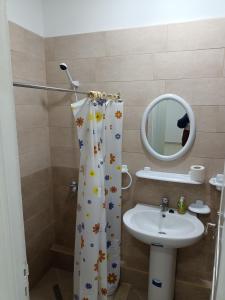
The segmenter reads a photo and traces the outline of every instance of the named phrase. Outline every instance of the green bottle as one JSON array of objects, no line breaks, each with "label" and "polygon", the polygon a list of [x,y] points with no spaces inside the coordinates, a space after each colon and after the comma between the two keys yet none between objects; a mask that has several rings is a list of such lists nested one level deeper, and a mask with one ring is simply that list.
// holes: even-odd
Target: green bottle
[{"label": "green bottle", "polygon": [[187,207],[185,201],[185,197],[183,196],[182,195],[178,201],[177,206],[177,210],[179,214],[185,214],[187,209]]}]

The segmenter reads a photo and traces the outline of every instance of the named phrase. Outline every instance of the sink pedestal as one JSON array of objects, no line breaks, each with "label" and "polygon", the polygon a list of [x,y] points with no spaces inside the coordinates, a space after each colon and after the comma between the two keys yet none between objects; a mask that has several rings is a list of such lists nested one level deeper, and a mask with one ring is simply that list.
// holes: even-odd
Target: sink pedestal
[{"label": "sink pedestal", "polygon": [[159,246],[152,245],[151,248],[150,256],[149,273],[148,300],[173,300],[174,296],[175,275],[176,263],[176,257],[177,249],[170,248],[166,248]]}]

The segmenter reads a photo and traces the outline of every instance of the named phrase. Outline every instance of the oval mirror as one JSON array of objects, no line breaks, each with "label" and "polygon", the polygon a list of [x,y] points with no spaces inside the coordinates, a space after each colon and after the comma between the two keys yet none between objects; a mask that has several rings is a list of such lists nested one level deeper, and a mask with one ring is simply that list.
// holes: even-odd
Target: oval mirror
[{"label": "oval mirror", "polygon": [[193,111],[190,105],[182,98],[173,94],[166,94],[160,96],[152,101],[145,110],[143,115],[141,127],[141,134],[143,143],[147,151],[156,158],[161,160],[168,161],[177,159],[184,155],[191,147],[194,141],[196,128],[195,123],[195,119]]}]

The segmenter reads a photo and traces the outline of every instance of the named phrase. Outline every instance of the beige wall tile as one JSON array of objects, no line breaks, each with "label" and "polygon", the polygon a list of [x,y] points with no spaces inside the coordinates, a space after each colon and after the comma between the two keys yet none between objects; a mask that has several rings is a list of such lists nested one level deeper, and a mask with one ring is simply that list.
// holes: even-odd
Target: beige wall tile
[{"label": "beige wall tile", "polygon": [[91,33],[75,35],[63,36],[46,39],[47,43],[47,51],[50,51],[51,57],[47,52],[47,57],[51,60],[57,60],[66,59],[83,58],[100,57],[105,56],[106,52],[105,51],[104,34],[100,32],[98,33]]},{"label": "beige wall tile", "polygon": [[200,79],[196,79],[174,80],[170,80],[166,81],[166,88],[165,86],[166,93],[173,93],[181,96],[192,105],[225,105],[225,78],[202,78]]},{"label": "beige wall tile", "polygon": [[40,59],[45,60],[45,39],[42,37],[14,23],[10,22],[9,23],[10,39],[11,45],[11,49],[15,51],[21,52],[27,55],[31,55],[35,56]]},{"label": "beige wall tile", "polygon": [[107,55],[112,56],[116,55],[139,54],[158,52],[165,51],[167,44],[167,26],[153,26],[149,27],[138,28],[118,30],[105,32],[105,36],[106,42],[105,40]]},{"label": "beige wall tile", "polygon": [[73,147],[78,149],[79,148],[78,141],[77,132],[76,128],[64,127],[50,127],[50,143],[51,147],[64,147],[62,146],[69,147]]},{"label": "beige wall tile", "polygon": [[[49,111],[56,106],[70,106],[72,102],[76,101],[75,100],[75,95],[72,93],[66,93],[60,92],[48,91],[47,93],[48,101],[48,105]],[[60,87],[63,88],[70,88],[69,84],[68,83],[66,84],[60,84]],[[57,83],[53,83],[50,85],[54,86],[58,86],[58,84]]]},{"label": "beige wall tile", "polygon": [[146,153],[140,153],[124,152],[123,151],[122,156],[123,163],[128,165],[130,170],[133,174],[138,170],[142,169],[146,166],[148,166],[155,170],[167,172],[174,172],[187,173],[189,170],[191,165],[198,164],[204,165],[208,170],[208,166],[210,161],[208,158],[204,157],[197,157],[191,156],[190,152],[184,157],[178,160],[173,161],[165,163],[165,162],[154,159],[152,156]]},{"label": "beige wall tile", "polygon": [[222,75],[223,63],[223,50],[221,49],[205,50],[191,51],[159,53],[155,54],[153,59],[154,63],[154,79],[177,79],[188,78],[211,77],[216,77]]},{"label": "beige wall tile", "polygon": [[40,192],[36,195],[35,194],[28,198],[23,197],[23,213],[24,219],[25,221],[38,214],[43,210],[51,209],[52,208],[51,199],[51,193],[49,188]]},{"label": "beige wall tile", "polygon": [[14,87],[14,94],[15,104],[18,105],[42,105],[43,107],[47,107],[48,103],[47,95],[46,91],[40,90],[31,89],[25,88]]},{"label": "beige wall tile", "polygon": [[49,128],[47,127],[39,127],[35,128],[31,128],[26,130],[19,130],[18,133],[18,140],[19,152],[20,154],[24,154],[28,152],[36,151],[40,148],[41,150],[43,147],[43,145],[49,145]]},{"label": "beige wall tile", "polygon": [[224,158],[225,154],[225,133],[212,133],[198,132],[196,136],[196,140],[192,150],[191,149],[191,154],[196,157],[220,158]]},{"label": "beige wall tile", "polygon": [[193,106],[193,110],[195,114],[196,121],[197,131],[210,132],[216,132],[217,130],[217,122],[219,114],[219,106]]},{"label": "beige wall tile", "polygon": [[25,198],[25,201],[33,196],[37,196],[39,193],[48,189],[51,184],[51,170],[50,168],[46,168],[46,169],[41,170],[30,175],[21,178],[22,190],[22,194],[24,200]]},{"label": "beige wall tile", "polygon": [[118,56],[112,57],[98,58],[96,62],[96,81],[122,81],[145,80],[153,80],[153,62],[151,54],[146,54],[144,55],[136,55]]},{"label": "beige wall tile", "polygon": [[218,110],[217,119],[217,132],[225,132],[225,106],[219,106]]},{"label": "beige wall tile", "polygon": [[48,114],[47,107],[44,107],[40,105],[17,105],[16,108],[16,113],[17,129],[20,130],[25,130],[38,127],[47,127],[48,125]]},{"label": "beige wall tile", "polygon": [[29,241],[27,244],[27,251],[28,259],[29,261],[34,260],[45,250],[50,248],[54,240],[54,229],[52,224],[48,226],[48,227],[41,231],[38,231],[36,236],[29,240]]},{"label": "beige wall tile", "polygon": [[42,37],[30,31],[26,30],[25,31],[25,36],[26,50],[26,54],[30,54],[29,53],[45,61],[45,39]]},{"label": "beige wall tile", "polygon": [[46,81],[45,61],[44,60],[29,53],[25,53],[12,50],[12,56],[11,54],[12,63],[13,79],[18,81],[21,80],[32,81],[36,83],[45,83]]},{"label": "beige wall tile", "polygon": [[221,48],[225,46],[225,19],[214,19],[212,20],[207,20],[191,22],[174,24],[168,25],[168,50],[170,51],[191,50],[204,49],[217,48]]},{"label": "beige wall tile", "polygon": [[49,123],[50,127],[54,126],[59,127],[74,127],[75,125],[75,123],[72,112],[71,107],[67,106],[52,106],[49,111]]},{"label": "beige wall tile", "polygon": [[29,284],[30,288],[31,288],[40,281],[40,280],[49,269],[52,265],[52,256],[50,251],[49,248],[47,248],[40,252],[37,257],[36,257],[32,260],[28,261],[29,265]]},{"label": "beige wall tile", "polygon": [[[123,125],[125,130],[139,130],[140,132],[142,116],[144,111],[146,107],[144,106],[129,106],[125,105],[124,108],[124,123]],[[137,104],[139,103],[137,100]],[[126,105],[126,102],[125,103]]]},{"label": "beige wall tile", "polygon": [[71,249],[74,249],[75,236],[76,212],[77,194],[72,192],[68,186],[70,182],[68,182],[66,186],[58,185],[54,185],[54,209],[56,224],[56,242],[61,245],[65,246]]},{"label": "beige wall tile", "polygon": [[49,219],[51,218],[51,214],[50,210],[44,209],[41,212],[28,219],[25,223],[25,231],[26,239],[27,241],[32,239],[33,238],[38,235],[38,232],[40,232],[45,229],[49,226]]},{"label": "beige wall tile", "polygon": [[[72,60],[69,56],[67,59],[64,59],[64,63],[68,64],[68,65],[70,69],[71,76],[72,76],[74,80],[78,80],[81,82],[90,82],[95,81],[95,70],[96,66],[95,62],[95,58],[81,59],[76,59]],[[60,69],[59,64],[63,61],[59,60],[54,60],[56,61],[47,61],[46,66],[46,70],[47,82],[50,83],[68,83],[68,80],[65,73]]]},{"label": "beige wall tile", "polygon": [[41,145],[43,146],[38,149],[34,149],[36,150],[29,152],[20,155],[20,169],[21,175],[22,177],[27,176],[43,169],[44,169],[48,168],[51,164],[50,157],[49,145]]},{"label": "beige wall tile", "polygon": [[69,183],[73,180],[77,181],[78,179],[79,173],[78,175],[79,168],[58,167],[52,167],[52,172],[53,184],[55,185],[68,186],[68,182]]},{"label": "beige wall tile", "polygon": [[77,148],[67,147],[53,147],[51,148],[52,166],[66,167],[73,168],[77,168],[79,165],[79,151]]},{"label": "beige wall tile", "polygon": [[129,152],[136,153],[134,152],[142,153],[143,151],[143,149],[141,141],[140,131],[138,130],[124,130],[123,137],[123,151],[125,152]]},{"label": "beige wall tile", "polygon": [[22,52],[26,52],[25,35],[25,29],[24,29],[16,24],[11,22],[9,22],[9,26],[10,42],[11,50]]},{"label": "beige wall tile", "polygon": [[154,99],[160,95],[164,94],[165,92],[165,85],[164,81],[133,81],[131,82],[105,82],[103,87],[102,87],[106,92],[111,93],[115,93],[120,92],[121,94],[122,99],[123,99],[126,106],[146,106]]}]

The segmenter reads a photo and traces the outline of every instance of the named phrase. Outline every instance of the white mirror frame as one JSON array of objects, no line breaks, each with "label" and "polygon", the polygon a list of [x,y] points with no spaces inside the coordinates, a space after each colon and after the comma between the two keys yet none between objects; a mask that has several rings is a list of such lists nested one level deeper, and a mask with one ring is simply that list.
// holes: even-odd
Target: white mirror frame
[{"label": "white mirror frame", "polygon": [[[151,155],[157,159],[164,161],[170,161],[178,159],[184,155],[190,149],[194,142],[196,133],[196,129],[195,118],[194,113],[190,105],[181,97],[177,95],[173,94],[165,94],[160,96],[155,99],[149,104],[145,110],[142,118],[141,127],[141,133],[142,141],[146,149]],[[187,113],[189,118],[190,124],[190,132],[188,140],[184,147],[181,150],[174,154],[170,155],[162,155],[155,151],[151,146],[147,138],[146,131],[146,124],[149,114],[154,107],[159,103],[167,99],[171,99],[177,102],[183,106]]]}]

